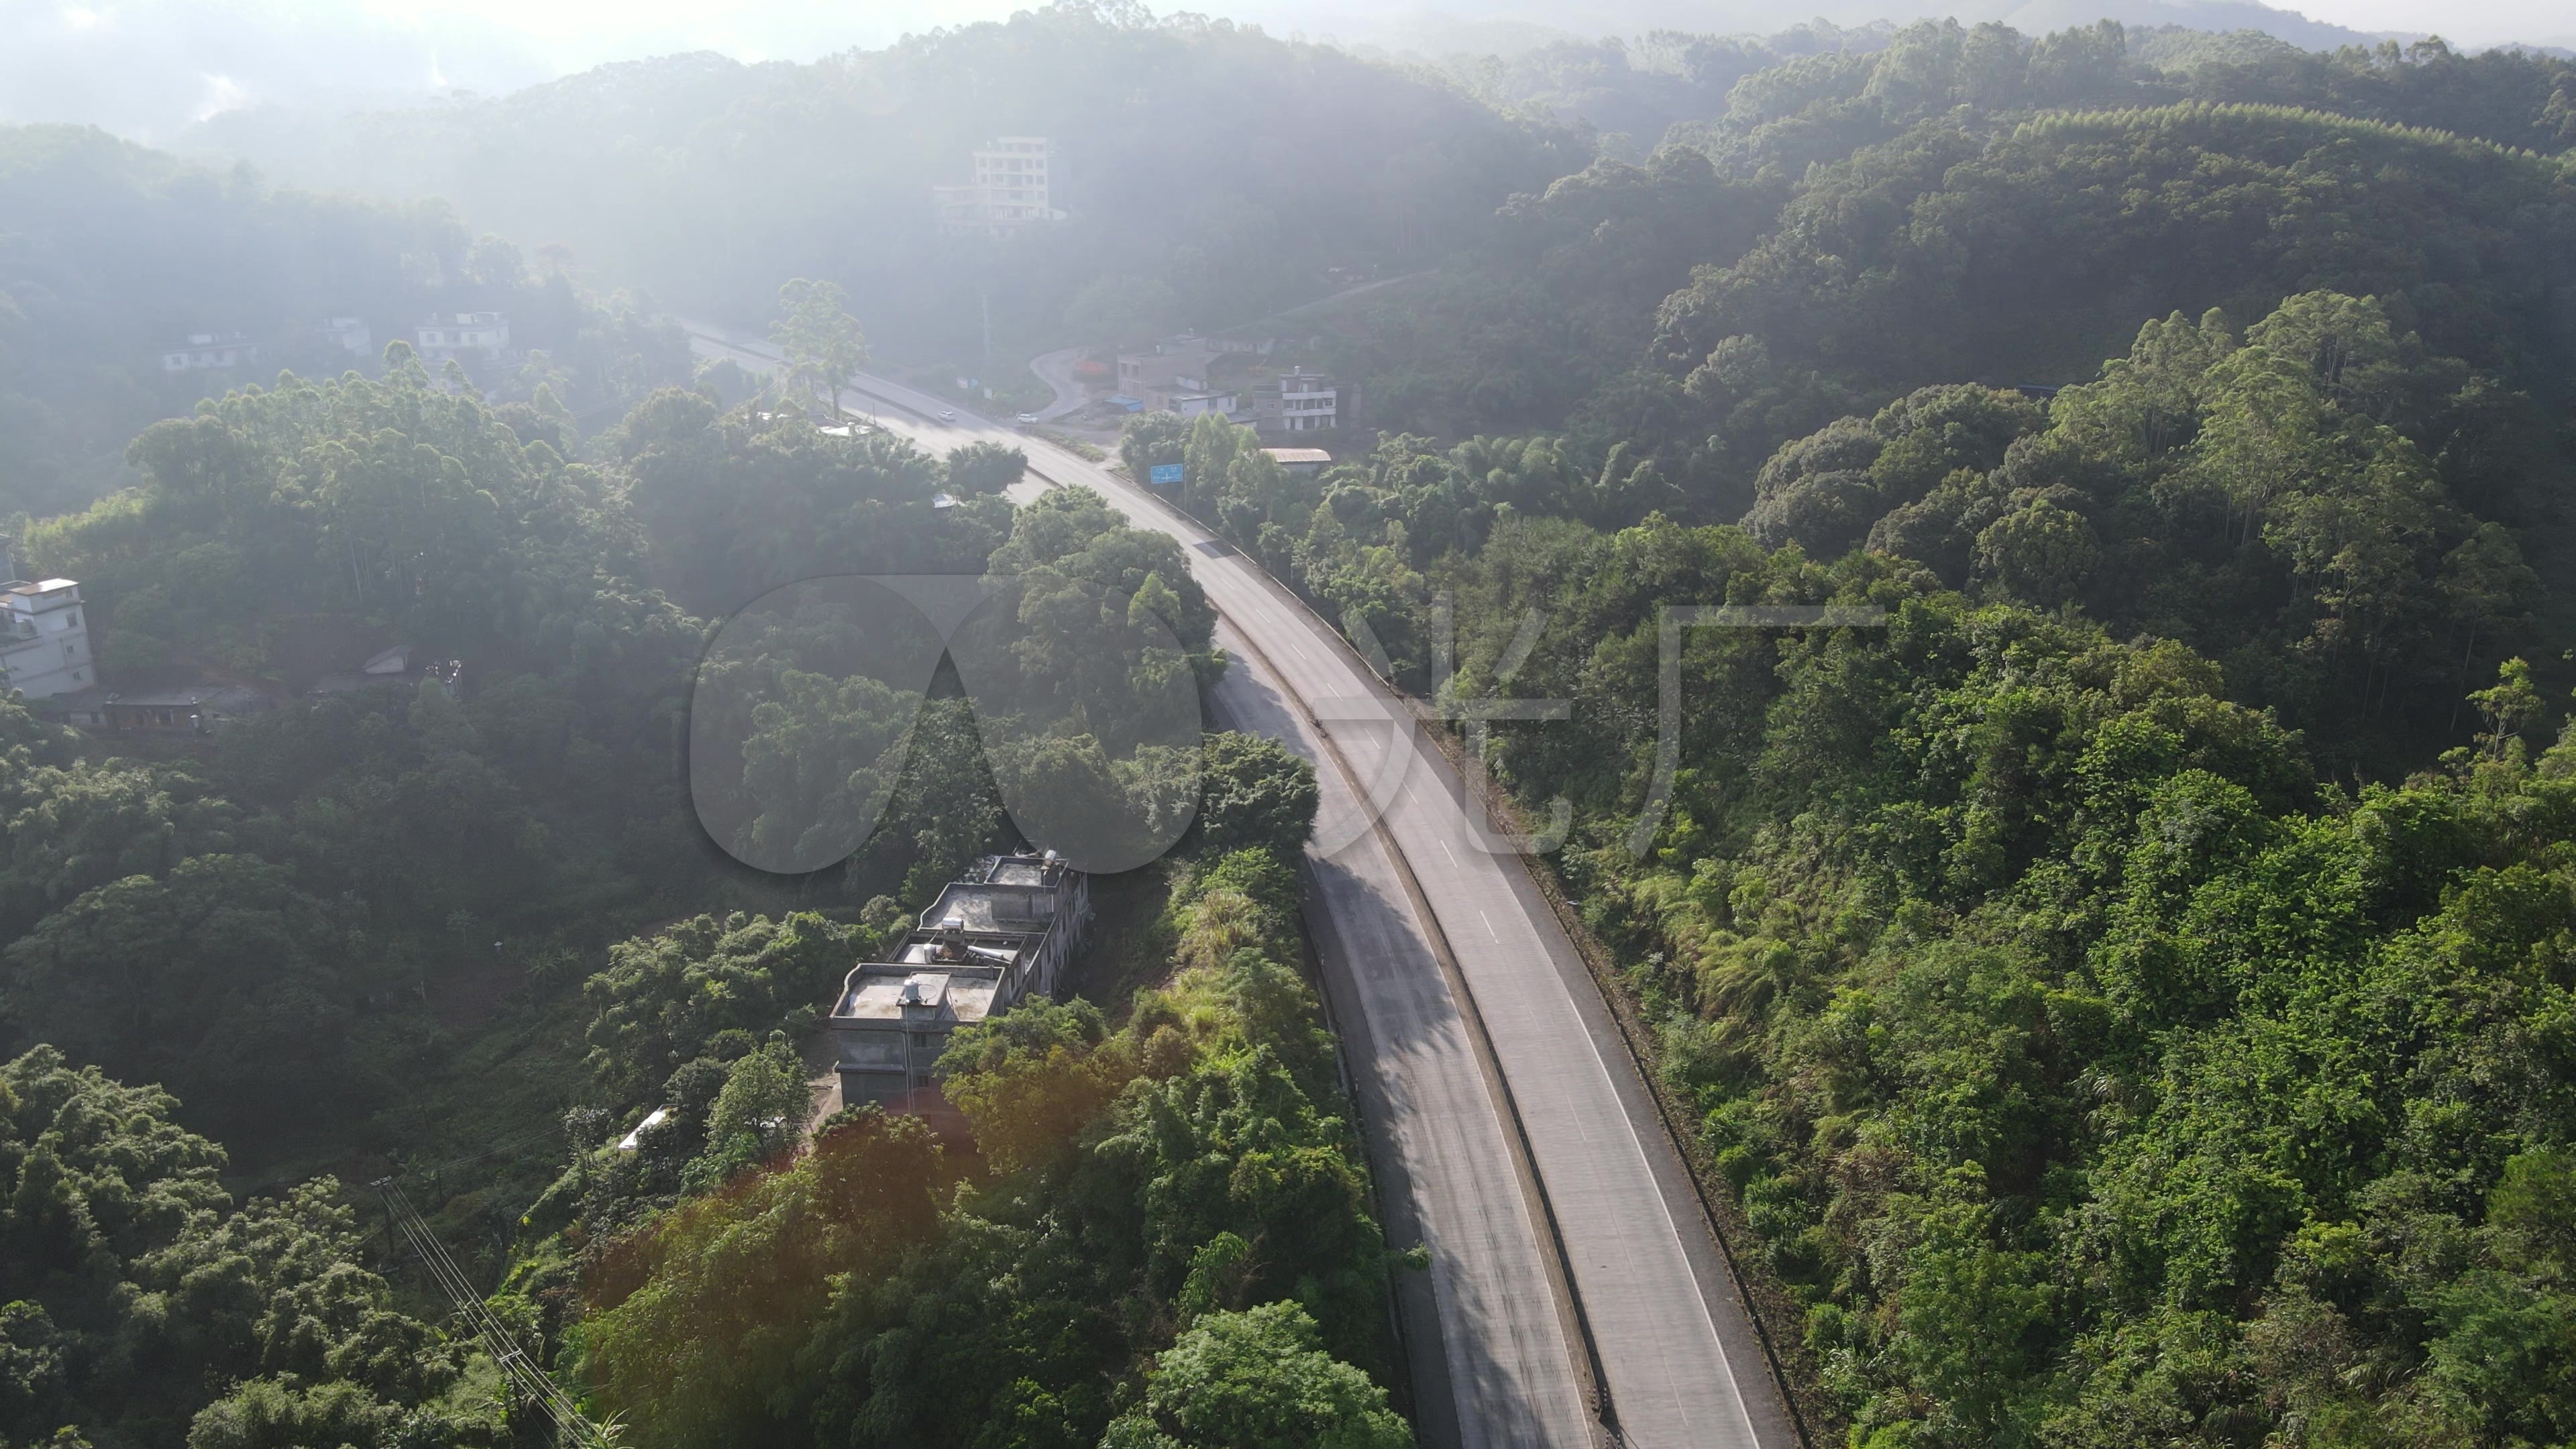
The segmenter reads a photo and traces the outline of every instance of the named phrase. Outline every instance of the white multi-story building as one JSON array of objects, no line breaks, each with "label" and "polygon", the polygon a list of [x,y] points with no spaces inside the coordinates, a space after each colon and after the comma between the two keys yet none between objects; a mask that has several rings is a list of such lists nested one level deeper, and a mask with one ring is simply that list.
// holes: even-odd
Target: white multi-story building
[{"label": "white multi-story building", "polygon": [[1279,376],[1279,403],[1278,428],[1293,432],[1337,429],[1339,425],[1339,389],[1331,378],[1299,368],[1292,368]]},{"label": "white multi-story building", "polygon": [[58,578],[38,582],[12,581],[0,586],[0,687],[15,690],[31,700],[94,687],[96,675],[76,581]]},{"label": "white multi-story building", "polygon": [[190,371],[228,369],[258,360],[259,348],[239,334],[191,334],[184,347],[170,349],[161,355],[165,373],[176,374]]},{"label": "white multi-story building", "polygon": [[1000,235],[1030,224],[1064,219],[1066,213],[1052,205],[1052,188],[1056,167],[1051,139],[1044,137],[1005,137],[997,138],[972,153],[975,180],[967,183],[945,183],[932,186],[934,207],[941,229],[947,233]]},{"label": "white multi-story building", "polygon": [[431,363],[468,355],[496,360],[509,345],[510,333],[506,316],[497,312],[472,312],[427,318],[416,330],[416,351],[423,360]]}]

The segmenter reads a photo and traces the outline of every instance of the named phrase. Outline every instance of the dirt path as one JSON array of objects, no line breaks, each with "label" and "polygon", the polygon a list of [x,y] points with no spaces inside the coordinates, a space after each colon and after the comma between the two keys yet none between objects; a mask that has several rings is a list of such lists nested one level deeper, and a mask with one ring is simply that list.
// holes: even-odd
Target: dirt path
[{"label": "dirt path", "polygon": [[[827,1027],[815,1031],[802,1052],[812,1103],[799,1139],[810,1139],[820,1123],[843,1105],[837,1068],[838,1048],[832,1032]],[[825,1019],[838,1002],[837,989],[830,998],[818,1004],[818,1011]]]}]

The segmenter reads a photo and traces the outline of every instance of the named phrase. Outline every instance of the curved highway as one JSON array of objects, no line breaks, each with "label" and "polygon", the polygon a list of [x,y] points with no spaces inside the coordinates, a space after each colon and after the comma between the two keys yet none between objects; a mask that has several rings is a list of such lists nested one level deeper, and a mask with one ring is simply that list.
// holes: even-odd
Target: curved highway
[{"label": "curved highway", "polygon": [[[1056,445],[995,426],[899,384],[864,377],[853,402],[940,451],[985,436],[1022,445],[1041,480],[1094,488],[1137,525],[1178,538],[1221,619],[1219,641],[1234,659],[1214,699],[1225,724],[1279,738],[1315,763],[1324,802],[1309,853],[1309,922],[1354,1080],[1390,1242],[1428,1247],[1430,1272],[1405,1275],[1397,1295],[1419,1434],[1427,1445],[1633,1446],[1637,1449],[1792,1449],[1799,1441],[1689,1180],[1586,967],[1518,855],[1488,853],[1456,770],[1416,729],[1412,713],[1331,629],[1253,562],[1127,480]],[[775,353],[691,324],[698,349],[768,367]]]}]

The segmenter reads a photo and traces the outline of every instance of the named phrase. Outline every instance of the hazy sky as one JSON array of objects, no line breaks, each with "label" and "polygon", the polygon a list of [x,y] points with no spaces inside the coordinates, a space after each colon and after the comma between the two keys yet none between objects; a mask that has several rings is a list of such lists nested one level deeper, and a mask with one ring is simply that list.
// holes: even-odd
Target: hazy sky
[{"label": "hazy sky", "polygon": [[[649,41],[645,51],[703,47],[749,58],[803,58],[856,44],[881,45],[903,33],[949,23],[999,18],[1031,6],[1024,0],[918,0],[901,4],[870,0],[760,0],[713,6],[701,0],[435,0],[423,5],[361,0],[357,7],[394,24],[417,24],[423,12],[443,12],[525,35],[535,49],[569,70],[610,58],[623,42]],[[1149,5],[1155,11],[1191,10],[1255,21],[1276,33],[1331,30],[1410,9],[1431,9],[1462,19],[1493,16],[1586,30],[1582,16],[1652,11],[1679,19],[1703,11],[1708,22],[1688,27],[1732,31],[1750,22],[1768,30],[1812,11],[1870,9],[1851,0],[1815,0],[1784,5],[1767,0],[1634,0],[1626,5],[1578,0],[1456,0],[1418,6],[1338,0],[1199,0]],[[2277,7],[2359,30],[2438,31],[2470,37],[2469,43],[2576,33],[2568,0],[2293,0]],[[1938,12],[1939,0],[1896,0],[1883,9]]]},{"label": "hazy sky", "polygon": [[2316,0],[2277,8],[2297,9],[2311,18],[2363,30],[2446,31],[2477,32],[2482,38],[2564,36],[2576,31],[2565,0],[2470,0],[2466,3],[2439,4],[2421,0]]},{"label": "hazy sky", "polygon": [[[855,46],[879,47],[910,31],[1000,17],[1029,6],[1007,0],[528,0],[0,0],[0,121],[85,121],[158,142],[216,111],[268,101],[382,106],[457,87],[490,95],[615,60],[708,48],[746,60],[805,59]],[[1387,43],[1423,34],[1422,15],[1547,25],[1581,34],[1632,32],[1659,24],[1711,31],[1772,31],[1814,14],[1849,22],[1955,12],[1970,19],[2007,16],[2024,0],[1627,0],[1436,0],[1422,5],[1365,0],[1199,0],[1151,5],[1157,11],[1189,8],[1262,24],[1273,33]],[[2515,39],[2576,45],[2569,0],[2295,0],[2309,18],[2364,30],[2437,31],[2468,45]]]}]

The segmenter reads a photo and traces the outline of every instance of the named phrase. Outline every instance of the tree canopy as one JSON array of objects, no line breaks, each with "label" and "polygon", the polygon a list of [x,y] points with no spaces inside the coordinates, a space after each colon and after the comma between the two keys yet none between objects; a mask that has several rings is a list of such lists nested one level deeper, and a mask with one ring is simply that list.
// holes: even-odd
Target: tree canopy
[{"label": "tree canopy", "polygon": [[[1014,357],[1242,323],[1348,388],[1332,466],[1294,473],[1223,417],[1138,416],[1118,448],[1129,475],[1180,464],[1176,496],[1438,710],[1492,696],[1569,702],[1565,719],[1472,724],[1459,746],[1566,838],[1545,863],[1617,967],[1607,988],[1697,1162],[1812,1425],[1862,1447],[2556,1443],[2571,1437],[2570,829],[2566,571],[2576,73],[2559,57],[2422,44],[2330,53],[2104,22],[2043,36],[1947,21],[1734,38],[1663,33],[1409,70],[1199,17],[1067,4],[799,66],[681,56],[258,142],[281,173],[414,198],[326,199],[55,127],[1,135],[0,485],[26,570],[73,577],[112,688],[221,680],[268,705],[194,736],[76,734],[0,701],[0,1441],[109,1446],[501,1446],[542,1427],[342,1184],[402,1181],[497,1322],[638,1444],[1403,1445],[1386,1289],[1421,1260],[1385,1242],[1299,929],[1297,868],[1319,798],[1312,769],[1276,742],[1208,730],[1197,708],[1226,665],[1190,553],[1081,488],[1034,490],[1007,440],[947,451],[813,415],[869,358]],[[956,1032],[938,1070],[948,1125],[812,1106],[820,1004],[978,854],[1034,842],[1099,865],[1100,932],[1067,991]],[[942,231],[926,196],[996,135],[1047,135],[1063,161],[1042,246]],[[506,310],[509,363],[341,353],[316,321]],[[612,278],[737,324],[774,319],[785,374],[692,365],[680,330]],[[1858,624],[1664,633],[1668,604],[1842,606]],[[264,380],[157,373],[157,351],[194,330],[247,333]],[[975,607],[949,636],[864,574],[911,574]],[[433,666],[374,683],[349,669],[394,644]],[[1257,145],[1327,118],[1370,145]]]}]

